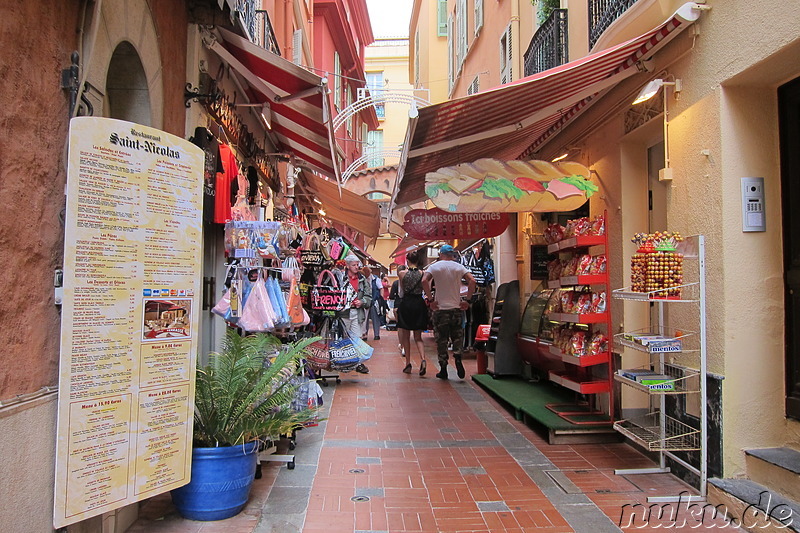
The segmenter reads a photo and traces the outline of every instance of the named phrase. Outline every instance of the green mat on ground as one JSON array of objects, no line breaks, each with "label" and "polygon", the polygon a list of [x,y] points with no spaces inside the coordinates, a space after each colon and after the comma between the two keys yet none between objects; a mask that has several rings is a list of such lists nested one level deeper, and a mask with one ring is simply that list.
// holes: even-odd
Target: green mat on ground
[{"label": "green mat on ground", "polygon": [[[580,428],[588,430],[595,428],[609,428],[608,419],[597,424],[573,424],[559,416],[545,406],[549,404],[562,404],[574,402],[576,394],[547,381],[532,383],[517,377],[494,378],[487,374],[476,374],[471,377],[480,386],[506,403],[526,414],[548,428],[556,430],[574,430]],[[588,421],[585,417],[581,422]],[[583,415],[587,417],[594,415]]]}]

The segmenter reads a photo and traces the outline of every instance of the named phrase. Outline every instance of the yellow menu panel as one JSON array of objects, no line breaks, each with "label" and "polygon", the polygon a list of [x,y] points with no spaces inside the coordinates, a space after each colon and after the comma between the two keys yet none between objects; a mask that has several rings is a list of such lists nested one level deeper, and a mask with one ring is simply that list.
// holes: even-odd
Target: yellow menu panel
[{"label": "yellow menu panel", "polygon": [[153,128],[112,119],[81,117],[71,120],[69,144],[57,444],[54,526],[59,528],[187,484],[190,472],[195,359],[198,341],[202,230],[203,151],[186,140]]}]

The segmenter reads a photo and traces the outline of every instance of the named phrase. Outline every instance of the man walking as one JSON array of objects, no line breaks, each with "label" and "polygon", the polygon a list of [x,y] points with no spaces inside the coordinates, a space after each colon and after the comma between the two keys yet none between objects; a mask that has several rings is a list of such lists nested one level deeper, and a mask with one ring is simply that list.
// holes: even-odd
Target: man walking
[{"label": "man walking", "polygon": [[[463,311],[469,308],[469,301],[475,292],[476,282],[470,270],[456,261],[457,254],[451,245],[443,245],[439,251],[439,260],[427,268],[422,280],[422,284],[433,315],[432,319],[440,369],[436,376],[441,379],[448,379],[447,367],[448,361],[448,342],[452,343],[454,360],[458,377],[462,380],[465,376],[465,370],[461,361],[463,344]],[[463,300],[461,294],[462,280],[467,282],[467,291]],[[432,289],[432,281],[435,288],[435,298],[431,299]]]},{"label": "man walking", "polygon": [[[372,293],[366,279],[359,270],[360,261],[356,255],[348,255],[345,259],[345,270],[339,285],[346,289],[347,295],[347,304],[345,309],[337,313],[337,317],[341,319],[346,333],[351,339],[357,339],[361,337],[363,322],[366,318],[366,311],[370,308],[372,301]],[[364,374],[369,373],[369,369],[362,363],[355,368],[356,371]]]}]

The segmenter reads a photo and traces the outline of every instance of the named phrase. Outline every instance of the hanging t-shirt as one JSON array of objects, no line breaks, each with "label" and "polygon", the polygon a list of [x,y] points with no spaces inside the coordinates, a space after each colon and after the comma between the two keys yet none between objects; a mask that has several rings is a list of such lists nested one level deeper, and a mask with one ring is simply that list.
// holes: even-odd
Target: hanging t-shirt
[{"label": "hanging t-shirt", "polygon": [[214,222],[223,224],[231,220],[231,183],[238,177],[238,162],[231,148],[227,144],[220,143],[219,148],[223,172],[217,173],[215,203]]},{"label": "hanging t-shirt", "polygon": [[203,217],[204,221],[210,223],[214,222],[216,184],[217,178],[217,174],[224,172],[219,154],[219,144],[215,137],[204,127],[196,127],[194,134],[190,139],[190,142],[203,149],[205,155],[204,170],[203,203]]},{"label": "hanging t-shirt", "polygon": [[436,289],[435,298],[439,308],[443,310],[452,309],[456,309],[460,307],[460,292],[464,275],[470,271],[464,265],[451,260],[441,260],[426,268],[426,272],[430,273],[433,278]]}]

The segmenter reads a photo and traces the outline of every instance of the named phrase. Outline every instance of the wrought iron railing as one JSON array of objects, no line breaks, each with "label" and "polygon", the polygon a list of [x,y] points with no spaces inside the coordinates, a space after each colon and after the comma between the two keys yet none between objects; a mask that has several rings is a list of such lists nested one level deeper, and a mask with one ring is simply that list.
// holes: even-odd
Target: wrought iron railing
[{"label": "wrought iron railing", "polygon": [[524,56],[524,75],[528,76],[563,64],[568,61],[568,40],[567,9],[555,9],[552,13],[538,29],[534,35]]},{"label": "wrought iron railing", "polygon": [[271,22],[268,12],[264,10],[255,10],[256,29],[253,42],[258,45],[278,55],[282,54]]},{"label": "wrought iron railing", "polygon": [[235,4],[236,6],[235,11],[248,33],[248,37],[252,40],[254,40],[256,32],[256,4],[255,0],[236,0]]},{"label": "wrought iron railing", "polygon": [[619,17],[633,5],[638,0],[589,0],[588,4],[589,26],[589,48],[593,48],[595,44],[604,31]]}]

